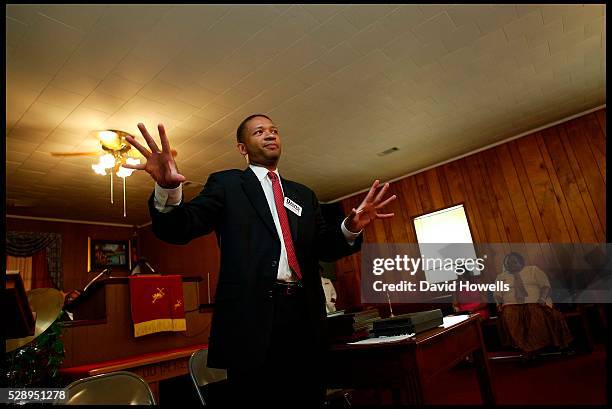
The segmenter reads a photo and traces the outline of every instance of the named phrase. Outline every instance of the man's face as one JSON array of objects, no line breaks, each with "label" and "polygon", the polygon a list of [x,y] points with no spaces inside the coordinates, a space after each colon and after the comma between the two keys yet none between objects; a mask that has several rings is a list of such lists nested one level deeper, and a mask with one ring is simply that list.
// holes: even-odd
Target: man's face
[{"label": "man's face", "polygon": [[243,135],[243,142],[237,143],[237,148],[242,155],[248,155],[248,159],[250,163],[266,166],[276,166],[281,154],[281,142],[278,129],[272,121],[265,117],[255,117],[247,122]]},{"label": "man's face", "polygon": [[511,255],[506,260],[506,269],[510,272],[514,273],[519,271],[524,267],[523,264],[519,258],[515,256]]}]

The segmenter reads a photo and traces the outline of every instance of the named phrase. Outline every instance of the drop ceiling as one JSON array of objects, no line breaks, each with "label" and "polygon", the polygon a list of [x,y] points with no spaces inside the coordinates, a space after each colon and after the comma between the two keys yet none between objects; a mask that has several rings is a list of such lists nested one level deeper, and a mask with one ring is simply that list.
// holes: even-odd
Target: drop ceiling
[{"label": "drop ceiling", "polygon": [[[138,135],[138,121],[154,131],[157,123],[165,124],[181,170],[189,180],[202,183],[212,171],[244,167],[244,160],[235,150],[234,130],[242,118],[254,112],[268,113],[279,126],[284,146],[279,169],[284,176],[310,186],[324,202],[364,189],[376,178],[387,180],[439,163],[478,148],[605,104],[605,5],[112,5],[6,5],[6,186],[7,214],[98,221],[139,225],[149,221],[145,203],[154,185],[147,175],[137,172],[127,179],[127,218],[123,217],[120,179],[115,182],[115,204],[109,202],[109,179],[95,174],[90,167],[95,157],[54,157],[49,153],[99,150],[93,130],[119,129]],[[198,193],[202,186],[196,183],[185,189],[188,198]],[[384,157],[377,154],[393,147],[399,149]]]}]

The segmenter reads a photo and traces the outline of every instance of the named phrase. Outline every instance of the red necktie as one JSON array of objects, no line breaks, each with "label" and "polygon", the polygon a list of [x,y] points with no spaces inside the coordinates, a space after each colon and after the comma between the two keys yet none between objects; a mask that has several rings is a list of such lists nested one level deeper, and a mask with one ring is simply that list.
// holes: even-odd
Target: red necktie
[{"label": "red necktie", "polygon": [[284,199],[278,177],[274,172],[269,171],[268,176],[272,183],[275,204],[279,220],[287,254],[288,262],[290,268],[295,273],[300,281],[302,278],[301,271],[296,256],[290,231],[288,219],[286,211],[284,207]]}]

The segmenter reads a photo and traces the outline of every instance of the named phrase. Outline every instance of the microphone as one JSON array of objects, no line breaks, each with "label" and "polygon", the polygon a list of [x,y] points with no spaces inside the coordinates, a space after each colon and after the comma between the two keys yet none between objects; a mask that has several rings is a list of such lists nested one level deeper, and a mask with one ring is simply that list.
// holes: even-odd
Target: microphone
[{"label": "microphone", "polygon": [[388,291],[386,291],[387,298],[390,312],[390,317],[394,317],[393,311],[389,295]]},{"label": "microphone", "polygon": [[86,285],[83,290],[83,293],[95,282],[102,276],[105,275],[110,276],[111,272],[111,268],[107,268],[103,270]]},{"label": "microphone", "polygon": [[136,263],[132,269],[130,275],[136,275],[142,273],[141,268],[141,266],[146,266],[153,274],[157,274],[154,268],[150,265],[146,257],[141,257]]}]

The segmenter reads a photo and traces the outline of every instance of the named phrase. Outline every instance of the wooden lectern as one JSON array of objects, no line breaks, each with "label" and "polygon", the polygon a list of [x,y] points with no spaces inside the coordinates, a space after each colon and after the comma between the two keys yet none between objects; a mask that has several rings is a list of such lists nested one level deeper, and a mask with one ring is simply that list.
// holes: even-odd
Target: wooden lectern
[{"label": "wooden lectern", "polygon": [[74,320],[64,322],[65,330],[63,337],[66,353],[61,372],[69,380],[120,370],[126,370],[136,373],[148,382],[158,402],[160,402],[158,382],[171,378],[188,374],[188,363],[190,355],[197,350],[207,346],[212,311],[200,311],[199,288],[200,276],[195,277],[183,277],[183,289],[185,316],[187,325],[187,332],[161,332],[135,338],[131,313],[130,295],[128,277],[112,277],[96,281],[90,286],[65,309],[73,313]]},{"label": "wooden lectern", "polygon": [[7,271],[6,276],[6,296],[2,298],[2,310],[5,316],[6,324],[2,326],[2,334],[3,338],[20,338],[34,335],[35,329],[35,317],[30,306],[20,274],[17,272]]}]

